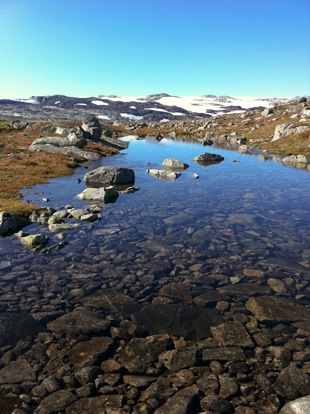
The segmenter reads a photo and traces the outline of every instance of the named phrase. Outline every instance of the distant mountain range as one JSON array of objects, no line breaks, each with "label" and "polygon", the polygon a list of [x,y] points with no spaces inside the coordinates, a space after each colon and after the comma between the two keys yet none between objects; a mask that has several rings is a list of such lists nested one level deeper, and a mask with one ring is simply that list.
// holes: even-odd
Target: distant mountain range
[{"label": "distant mountain range", "polygon": [[219,114],[269,108],[279,104],[289,103],[299,98],[271,98],[241,97],[206,95],[200,96],[172,96],[164,93],[140,97],[132,97],[108,96],[102,95],[95,97],[80,98],[61,95],[43,96],[33,96],[28,99],[0,99],[0,119],[6,119],[12,117],[20,117],[30,119],[81,119],[90,115],[96,116],[103,122],[111,122],[124,120],[139,121],[160,121],[191,118],[205,118]]}]

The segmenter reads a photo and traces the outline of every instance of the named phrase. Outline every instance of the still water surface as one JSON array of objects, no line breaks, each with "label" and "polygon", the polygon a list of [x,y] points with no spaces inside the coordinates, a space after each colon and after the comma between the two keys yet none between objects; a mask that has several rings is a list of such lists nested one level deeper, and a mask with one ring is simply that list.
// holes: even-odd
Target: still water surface
[{"label": "still water surface", "polygon": [[[114,204],[109,204],[103,208],[102,220],[67,233],[68,244],[62,251],[45,256],[25,250],[14,236],[0,240],[0,259],[5,265],[0,266],[0,273],[4,274],[25,268],[30,272],[39,264],[41,271],[55,269],[66,273],[79,262],[85,272],[103,268],[103,263],[109,268],[108,262],[117,270],[117,265],[126,263],[126,271],[135,273],[145,262],[151,273],[153,261],[175,258],[173,264],[180,262],[183,274],[196,263],[204,264],[211,260],[214,270],[214,258],[217,258],[217,267],[230,267],[229,276],[242,274],[242,267],[265,268],[272,266],[292,272],[308,272],[310,264],[310,218],[309,214],[310,196],[310,175],[308,171],[289,168],[272,161],[261,161],[258,157],[218,148],[204,148],[197,143],[168,140],[157,141],[132,139],[128,149],[115,156],[104,158],[90,166],[88,170],[82,167],[78,168],[73,176],[54,179],[49,184],[36,186],[23,192],[25,199],[40,205],[43,197],[49,198],[48,206],[58,209],[70,204],[76,207],[88,207],[87,203],[75,198],[85,187],[83,182],[77,183],[87,171],[105,165],[112,165],[133,168],[136,177],[135,186],[141,189],[133,194],[121,194]],[[162,161],[169,157],[178,159],[190,165],[176,181],[161,180],[151,176],[145,171],[149,168],[161,168]],[[225,159],[221,164],[208,166],[201,166],[193,162],[192,158],[204,152],[221,154]],[[30,225],[29,232],[48,232],[36,225]],[[56,237],[52,234],[50,244],[55,243]],[[60,265],[57,260],[60,256],[64,258]],[[194,178],[193,173],[199,174],[199,178]]]}]

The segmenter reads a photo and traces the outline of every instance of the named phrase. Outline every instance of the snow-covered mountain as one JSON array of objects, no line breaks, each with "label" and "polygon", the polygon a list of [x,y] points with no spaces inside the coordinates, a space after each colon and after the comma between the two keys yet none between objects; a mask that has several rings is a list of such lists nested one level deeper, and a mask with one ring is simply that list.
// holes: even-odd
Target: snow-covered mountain
[{"label": "snow-covered mountain", "polygon": [[140,97],[134,96],[128,97],[100,95],[96,97],[79,98],[61,95],[43,96],[33,96],[28,99],[18,99],[14,100],[0,99],[0,117],[16,116],[41,119],[46,118],[71,119],[75,118],[79,119],[89,115],[94,115],[103,121],[110,122],[117,120],[148,121],[159,121],[190,118],[194,117],[203,118],[225,113],[240,112],[244,110],[270,108],[277,104],[290,102],[293,98],[267,98],[205,95],[201,96],[172,96],[164,93]]}]

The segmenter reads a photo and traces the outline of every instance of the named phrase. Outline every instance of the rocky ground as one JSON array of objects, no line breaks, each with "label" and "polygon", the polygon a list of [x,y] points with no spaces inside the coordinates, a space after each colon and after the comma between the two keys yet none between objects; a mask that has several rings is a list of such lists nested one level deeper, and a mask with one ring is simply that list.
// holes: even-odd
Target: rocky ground
[{"label": "rocky ground", "polygon": [[[249,229],[244,241],[265,263],[259,268],[255,267],[248,252],[244,253],[244,244],[236,242],[238,255],[225,254],[231,247],[218,239],[208,250],[189,253],[186,249],[186,237],[199,243],[203,232],[210,232],[210,226],[189,229],[182,243],[176,243],[173,235],[167,232],[164,243],[153,234],[141,243],[140,234],[153,226],[140,210],[135,226],[129,226],[124,217],[117,225],[93,230],[93,237],[105,234],[107,245],[89,242],[79,227],[73,228],[73,251],[53,256],[50,262],[42,255],[19,253],[13,261],[5,260],[0,263],[0,413],[77,414],[90,412],[96,414],[162,414],[235,413],[240,414],[305,413],[310,411],[310,370],[309,249],[302,252],[303,264],[292,268],[283,258],[277,263],[268,263],[265,248],[256,238],[256,227]],[[259,111],[219,117],[208,121],[199,119],[161,124],[128,123],[111,127],[111,136],[116,137],[124,132],[142,135],[155,132],[157,138],[189,135],[209,145],[231,145],[244,151],[255,151],[259,148],[278,154],[309,157],[309,118],[307,101],[263,113]],[[56,226],[58,221],[49,219],[56,213],[47,209],[41,215],[34,213],[33,219]],[[67,212],[77,220],[86,215],[99,218],[96,210],[73,213],[69,206]],[[75,141],[74,150],[79,149],[84,138],[76,130],[74,137],[66,135],[63,139]],[[124,246],[111,248],[108,240],[117,241],[120,229],[124,237]],[[296,158],[287,165],[307,169],[308,163]],[[41,140],[32,145],[54,145],[52,140]],[[152,258],[141,255],[141,248],[154,252]],[[221,231],[224,240],[230,231],[225,223]],[[53,251],[60,250],[65,240],[60,240]],[[83,263],[73,259],[83,251]],[[282,408],[293,400],[296,408]],[[180,218],[174,215],[168,225]],[[131,243],[126,250],[126,236]],[[273,243],[269,234],[267,244]],[[288,245],[294,249],[293,239]],[[46,138],[50,133],[42,133]]]}]

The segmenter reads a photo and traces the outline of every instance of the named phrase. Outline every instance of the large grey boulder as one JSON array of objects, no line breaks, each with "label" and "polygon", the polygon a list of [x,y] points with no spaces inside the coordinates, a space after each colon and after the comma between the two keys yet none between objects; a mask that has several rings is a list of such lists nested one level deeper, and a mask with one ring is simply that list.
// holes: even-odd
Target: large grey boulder
[{"label": "large grey boulder", "polygon": [[6,236],[14,233],[18,231],[24,227],[29,224],[29,221],[23,217],[20,216],[16,214],[13,214],[3,211],[1,212],[0,213],[0,236]]},{"label": "large grey boulder", "polygon": [[199,164],[203,165],[207,165],[216,164],[222,162],[224,159],[225,158],[217,154],[205,153],[202,154],[194,158],[193,161]]},{"label": "large grey boulder", "polygon": [[117,167],[108,166],[106,167],[100,167],[88,173],[84,176],[84,181],[87,186],[94,187],[102,187],[106,185],[130,185],[134,184],[135,179],[135,175],[132,169]]},{"label": "large grey boulder", "polygon": [[281,138],[286,136],[298,134],[303,132],[307,130],[310,132],[310,128],[309,125],[304,125],[296,126],[293,124],[286,123],[286,124],[277,125],[275,129],[274,136],[272,140],[273,141],[275,141]]},{"label": "large grey boulder", "polygon": [[102,132],[102,128],[100,124],[100,123],[96,117],[89,117],[84,120],[82,125],[82,129],[86,132],[94,139],[100,139]]}]

